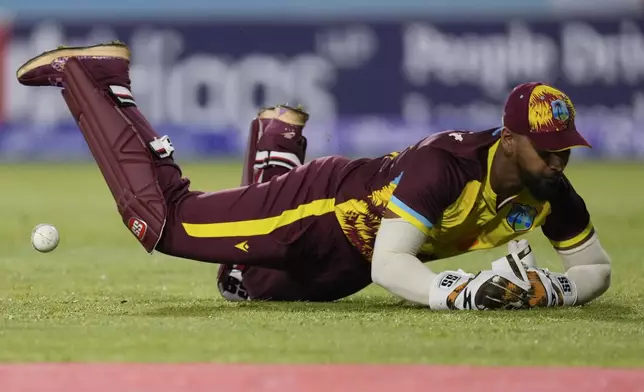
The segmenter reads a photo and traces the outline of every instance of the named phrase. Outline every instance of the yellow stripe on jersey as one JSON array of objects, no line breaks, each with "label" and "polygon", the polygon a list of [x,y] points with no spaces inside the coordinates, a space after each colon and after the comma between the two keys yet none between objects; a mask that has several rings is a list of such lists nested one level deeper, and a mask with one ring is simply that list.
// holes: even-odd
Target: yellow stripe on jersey
[{"label": "yellow stripe on jersey", "polygon": [[594,229],[592,224],[590,221],[588,225],[582,232],[570,239],[563,241],[558,241],[550,240],[551,244],[557,249],[566,249],[573,248],[577,246],[582,244],[584,240],[585,240],[590,236]]},{"label": "yellow stripe on jersey", "polygon": [[405,204],[399,199],[394,196],[392,196],[388,205],[387,204],[387,208],[408,222],[412,224],[416,227],[422,232],[426,235],[429,235],[432,227],[432,223],[430,222],[423,216],[409,207]]},{"label": "yellow stripe on jersey", "polygon": [[[481,191],[482,183],[476,180],[472,180],[466,183],[457,200],[450,205],[444,210],[441,219],[441,228],[448,229],[462,225],[470,215],[479,200],[480,194],[484,195],[480,197],[485,197],[485,189]],[[482,218],[490,220],[495,215],[494,210],[485,209],[480,211],[480,218]]]},{"label": "yellow stripe on jersey", "polygon": [[283,211],[280,215],[266,218],[239,221],[212,223],[182,223],[184,229],[189,236],[201,238],[215,238],[245,236],[255,236],[268,234],[281,227],[283,227],[302,219],[313,216],[320,216],[334,211],[335,203],[334,198],[316,200],[306,204],[303,204],[294,209]]}]

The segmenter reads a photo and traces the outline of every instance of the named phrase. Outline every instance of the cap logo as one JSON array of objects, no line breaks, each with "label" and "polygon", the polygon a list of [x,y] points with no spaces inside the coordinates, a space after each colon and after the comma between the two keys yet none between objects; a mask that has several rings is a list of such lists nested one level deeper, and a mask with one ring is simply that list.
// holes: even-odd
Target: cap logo
[{"label": "cap logo", "polygon": [[553,115],[555,119],[560,121],[565,122],[569,119],[570,115],[565,103],[561,100],[556,100],[551,103],[551,104]]},{"label": "cap logo", "polygon": [[529,101],[529,122],[531,132],[541,133],[562,131],[568,128],[570,121],[574,119],[575,113],[574,107],[570,99],[562,92],[552,87],[544,85],[538,85],[532,92]]}]

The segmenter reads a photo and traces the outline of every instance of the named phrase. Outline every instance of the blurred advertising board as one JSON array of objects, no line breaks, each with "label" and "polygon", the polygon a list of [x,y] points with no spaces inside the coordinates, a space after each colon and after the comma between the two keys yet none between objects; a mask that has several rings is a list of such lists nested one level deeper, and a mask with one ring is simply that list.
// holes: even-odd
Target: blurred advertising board
[{"label": "blurred advertising board", "polygon": [[186,20],[84,20],[64,21],[48,20],[6,24],[0,37],[0,159],[87,159],[85,144],[56,89],[22,87],[14,80],[15,69],[29,57],[62,44],[85,45],[119,38],[132,48],[131,74],[134,94],[140,107],[161,134],[169,134],[184,159],[241,156],[248,125],[259,107],[283,102],[304,104],[313,117],[307,130],[311,157],[332,154],[375,155],[402,148],[426,135],[449,128],[479,130],[499,126],[504,97],[514,85],[527,81],[549,81],[569,94],[577,106],[578,126],[595,148],[576,152],[581,158],[644,159],[644,19],[616,18],[608,19],[575,19],[540,21],[503,20],[482,22],[405,20],[401,21],[305,22]]}]

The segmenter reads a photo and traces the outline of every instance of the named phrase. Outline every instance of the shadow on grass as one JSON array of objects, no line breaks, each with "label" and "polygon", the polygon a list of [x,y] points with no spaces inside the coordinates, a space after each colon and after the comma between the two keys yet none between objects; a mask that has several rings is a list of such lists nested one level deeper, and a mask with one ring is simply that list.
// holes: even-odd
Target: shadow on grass
[{"label": "shadow on grass", "polygon": [[262,301],[239,303],[234,303],[222,301],[199,301],[189,300],[184,303],[175,302],[151,309],[146,309],[139,313],[135,312],[129,315],[139,315],[165,317],[206,317],[218,313],[225,313],[233,315],[274,312],[283,314],[294,313],[302,314],[326,312],[338,314],[365,314],[369,313],[398,312],[416,308],[412,305],[408,305],[380,299],[376,301],[363,301],[313,302],[276,302]]},{"label": "shadow on grass", "polygon": [[[470,312],[469,316],[473,318],[494,320],[502,318],[506,320],[511,319],[519,321],[542,321],[546,320],[555,322],[560,321],[564,322],[573,321],[621,322],[631,322],[640,323],[644,322],[644,314],[633,307],[618,303],[603,302],[585,306],[560,308],[536,309],[509,312],[505,311],[487,312]],[[511,318],[508,313],[512,314]]]},{"label": "shadow on grass", "polygon": [[360,297],[336,302],[274,302],[264,301],[235,303],[217,300],[186,298],[175,298],[170,301],[164,301],[154,308],[149,307],[124,309],[118,315],[162,317],[206,317],[222,313],[241,316],[245,314],[269,313],[273,312],[285,314],[301,314],[327,312],[339,315],[388,313],[398,316],[409,314],[416,316],[424,314],[430,319],[461,317],[472,319],[500,319],[521,322],[570,321],[629,322],[644,323],[644,313],[635,308],[623,304],[604,301],[581,307],[567,308],[538,309],[514,311],[502,311],[432,312],[425,307],[381,297]]}]

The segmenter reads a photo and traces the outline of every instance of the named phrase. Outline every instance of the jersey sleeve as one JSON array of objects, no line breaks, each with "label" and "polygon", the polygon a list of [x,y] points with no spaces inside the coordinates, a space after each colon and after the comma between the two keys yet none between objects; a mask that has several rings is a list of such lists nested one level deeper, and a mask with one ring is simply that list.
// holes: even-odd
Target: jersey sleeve
[{"label": "jersey sleeve", "polygon": [[443,150],[432,148],[422,148],[412,152],[412,156],[405,163],[399,176],[394,180],[395,188],[387,208],[394,213],[413,225],[426,235],[428,235],[433,225],[439,221],[445,209],[457,200],[464,186],[463,176],[460,172],[456,158]]},{"label": "jersey sleeve", "polygon": [[542,227],[543,233],[549,240],[555,249],[560,250],[572,249],[584,243],[595,232],[585,203],[581,196],[577,194],[570,182],[565,178],[563,183],[561,192],[558,193],[557,197],[550,201],[551,211]]}]

